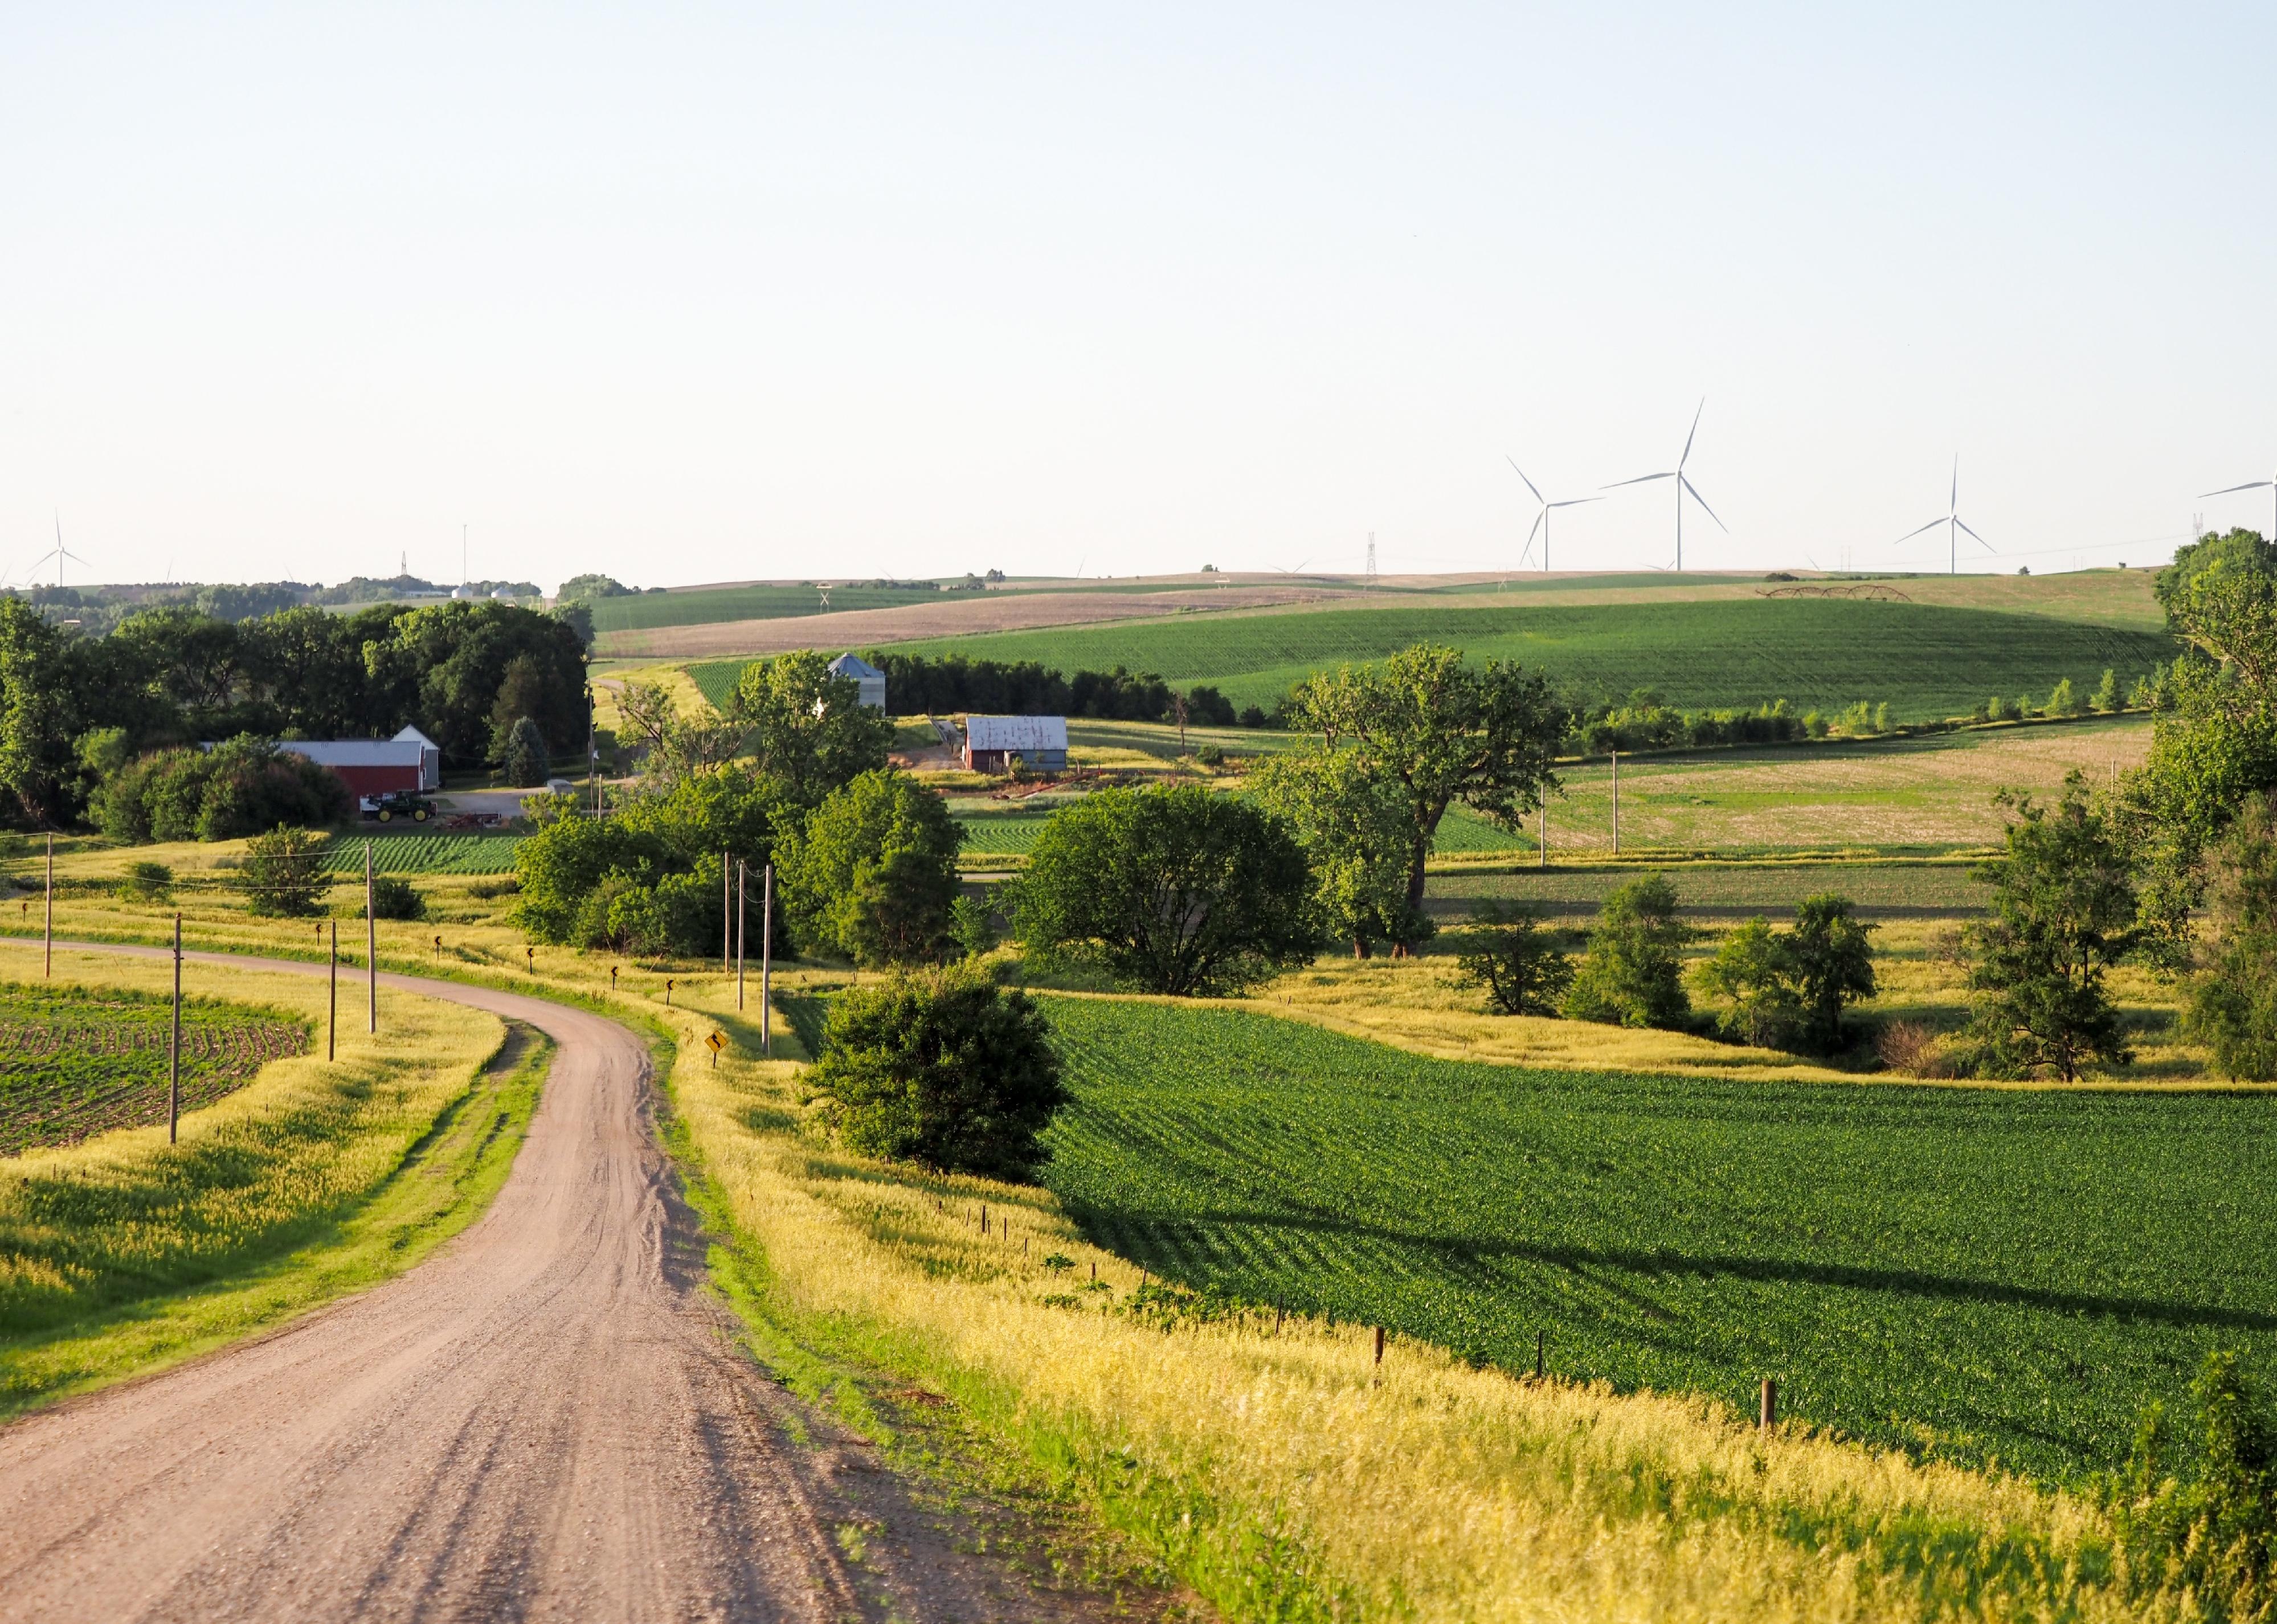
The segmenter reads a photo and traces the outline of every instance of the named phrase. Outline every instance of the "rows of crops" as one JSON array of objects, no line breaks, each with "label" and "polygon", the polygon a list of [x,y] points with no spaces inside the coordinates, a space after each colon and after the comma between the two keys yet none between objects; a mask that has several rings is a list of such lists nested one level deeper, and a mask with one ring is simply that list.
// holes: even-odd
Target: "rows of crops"
[{"label": "rows of crops", "polygon": [[[166,1120],[171,1007],[163,999],[126,993],[0,984],[0,1155],[18,1155],[29,1148],[69,1144],[112,1129]],[[310,1034],[303,1023],[237,1006],[196,999],[185,1004],[182,1026],[181,1109],[187,1111],[212,1103],[251,1079],[269,1061],[305,1052]]]},{"label": "rows of crops", "polygon": [[[1677,707],[1746,706],[1781,698],[1798,709],[1839,709],[1862,699],[1889,703],[1893,718],[1912,721],[1967,713],[1991,695],[2043,698],[2060,678],[2091,686],[2106,667],[2128,680],[2174,657],[2174,644],[2165,635],[2025,614],[1908,604],[1805,599],[1751,599],[1571,606],[1357,608],[1139,621],[995,634],[902,645],[909,652],[1041,662],[1066,672],[1123,667],[1158,673],[1177,683],[1214,683],[1238,705],[1269,705],[1312,671],[1381,657],[1419,640],[1456,644],[1474,657],[1512,658],[1549,671],[1578,700],[1612,702],[1647,687]],[[691,667],[704,691],[726,693],[740,661]]]},{"label": "rows of crops", "polygon": [[1748,1400],[1759,1377],[1776,1376],[1794,1412],[1853,1435],[2059,1477],[2121,1458],[2144,1400],[2177,1398],[2206,1348],[2235,1346],[2266,1369],[2277,1338],[2277,1102],[2263,1095],[2029,1093],[1555,1073],[1441,1062],[1246,1012],[1053,998],[1047,1007],[1069,1059],[1075,1102],[1053,1128],[1047,1181],[1093,1237],[1171,1279],[1390,1328],[1508,1368],[1532,1368],[1540,1334],[1554,1374]]},{"label": "rows of crops", "polygon": [[833,612],[892,607],[916,602],[939,602],[943,595],[936,590],[838,586],[829,588],[827,612],[824,606],[822,591],[814,587],[754,585],[603,599],[591,605],[596,633],[712,623],[740,620],[795,617]]},{"label": "rows of crops", "polygon": [[[369,837],[375,873],[488,875],[512,873],[522,835],[424,834],[421,835],[384,835]],[[332,839],[324,850],[322,860],[325,872],[361,873],[364,869],[367,838],[352,835]]]}]

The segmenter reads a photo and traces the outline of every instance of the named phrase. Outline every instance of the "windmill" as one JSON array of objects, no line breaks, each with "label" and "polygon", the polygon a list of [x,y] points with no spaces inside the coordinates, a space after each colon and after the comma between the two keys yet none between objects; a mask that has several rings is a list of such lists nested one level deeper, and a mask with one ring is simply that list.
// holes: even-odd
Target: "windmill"
[{"label": "windmill", "polygon": [[2203,494],[2209,497],[2264,488],[2271,489],[2273,493],[2273,526],[2270,539],[2277,542],[2277,475],[2269,479],[2251,482]]},{"label": "windmill", "polygon": [[1687,493],[1727,535],[1729,530],[1687,478],[1685,470],[1704,408],[1703,397],[1675,469],[1619,482],[1600,488],[1607,490],[1668,478],[1674,482],[1675,510],[1675,570],[1682,570],[1682,516],[1684,498]]},{"label": "windmill", "polygon": [[62,588],[64,561],[67,559],[85,565],[88,561],[65,548],[60,531],[59,513],[56,519],[56,545],[50,553],[42,555],[33,562],[27,574],[37,569],[51,558],[56,561],[57,572],[57,586]]},{"label": "windmill", "polygon": [[1521,553],[1520,567],[1524,566],[1536,532],[1541,535],[1544,553],[1542,568],[1545,575],[1550,568],[1550,515],[1553,509],[1580,505],[1603,499],[1601,496],[1568,499],[1553,502],[1547,499],[1513,459],[1506,455],[1506,459],[1534,496],[1540,507],[1534,526],[1530,529],[1525,551]]},{"label": "windmill", "polygon": [[1989,553],[1996,551],[1958,516],[1957,489],[1958,455],[1954,461],[1947,515],[1935,519],[1899,538],[1894,545],[1942,525],[1948,528],[1949,556],[1949,573],[1957,574],[1957,534],[1966,532]]}]

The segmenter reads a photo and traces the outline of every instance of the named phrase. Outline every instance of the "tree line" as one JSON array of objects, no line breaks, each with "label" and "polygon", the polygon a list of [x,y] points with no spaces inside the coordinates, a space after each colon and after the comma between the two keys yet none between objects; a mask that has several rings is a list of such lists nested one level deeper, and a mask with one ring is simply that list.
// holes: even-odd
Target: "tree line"
[{"label": "tree line", "polygon": [[104,786],[153,754],[194,749],[202,740],[383,737],[415,725],[440,745],[447,764],[465,766],[499,759],[518,722],[527,717],[552,751],[583,751],[590,721],[583,646],[573,627],[551,615],[491,600],[384,605],[345,615],[307,605],[231,622],[178,604],[137,611],[101,637],[55,624],[20,596],[0,597],[0,780],[8,819],[22,827],[69,828],[98,811]]}]

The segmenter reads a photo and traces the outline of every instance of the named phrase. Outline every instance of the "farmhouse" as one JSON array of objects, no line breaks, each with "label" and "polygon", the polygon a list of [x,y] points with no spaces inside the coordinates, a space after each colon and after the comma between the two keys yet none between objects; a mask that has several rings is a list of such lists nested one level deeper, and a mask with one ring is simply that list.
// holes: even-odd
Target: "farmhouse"
[{"label": "farmhouse", "polygon": [[1063,716],[971,715],[967,717],[963,759],[967,769],[986,772],[1009,771],[1015,756],[1030,770],[1062,771],[1067,764],[1067,724]]},{"label": "farmhouse", "polygon": [[887,702],[887,679],[884,674],[850,652],[842,654],[830,664],[828,670],[834,676],[844,677],[857,682],[859,692],[859,704],[884,711]]},{"label": "farmhouse", "polygon": [[407,727],[391,740],[279,741],[278,748],[332,769],[360,798],[396,791],[426,793],[440,787],[440,747],[415,727]]}]

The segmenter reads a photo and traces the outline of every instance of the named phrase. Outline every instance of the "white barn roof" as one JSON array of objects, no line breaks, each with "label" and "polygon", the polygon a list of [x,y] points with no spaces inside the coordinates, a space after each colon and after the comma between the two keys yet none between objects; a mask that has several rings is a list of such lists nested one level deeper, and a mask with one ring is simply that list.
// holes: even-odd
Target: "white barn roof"
[{"label": "white barn roof", "polygon": [[851,652],[845,652],[831,662],[828,668],[832,674],[857,680],[864,678],[881,678],[886,675]]},{"label": "white barn roof", "polygon": [[997,715],[971,715],[966,721],[967,744],[971,750],[1023,751],[1054,751],[1064,752],[1068,747],[1066,718],[1055,716]]}]

